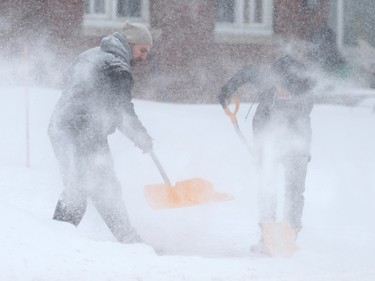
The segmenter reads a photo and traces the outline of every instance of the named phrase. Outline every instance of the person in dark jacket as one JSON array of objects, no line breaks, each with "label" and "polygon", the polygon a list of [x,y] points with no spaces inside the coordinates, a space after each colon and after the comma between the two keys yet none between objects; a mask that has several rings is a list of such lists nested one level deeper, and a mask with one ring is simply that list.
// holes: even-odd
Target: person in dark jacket
[{"label": "person in dark jacket", "polygon": [[279,164],[284,167],[284,188],[285,192],[284,209],[284,219],[292,227],[296,234],[301,230],[304,201],[305,182],[308,164],[310,160],[311,128],[310,114],[313,108],[313,97],[311,93],[314,84],[313,79],[309,76],[305,65],[290,56],[284,56],[273,63],[270,68],[251,65],[246,66],[237,72],[222,88],[219,98],[221,105],[225,108],[231,97],[239,87],[247,83],[252,83],[257,90],[257,99],[259,103],[252,121],[254,145],[254,155],[258,169],[259,215],[259,223],[277,221],[277,188],[275,180]]},{"label": "person in dark jacket", "polygon": [[131,224],[127,212],[122,195],[121,186],[116,177],[107,137],[118,129],[145,153],[151,152],[153,147],[152,139],[136,115],[132,101],[132,88],[134,83],[131,68],[138,63],[146,60],[152,44],[152,37],[145,25],[127,22],[120,32],[103,38],[99,46],[88,50],[79,55],[72,68],[68,82],[54,110],[49,124],[48,133],[60,168],[64,189],[57,203],[53,219],[70,223],[78,227],[86,210],[87,200],[91,199],[95,207],[117,240],[123,243],[143,242],[141,238]]}]

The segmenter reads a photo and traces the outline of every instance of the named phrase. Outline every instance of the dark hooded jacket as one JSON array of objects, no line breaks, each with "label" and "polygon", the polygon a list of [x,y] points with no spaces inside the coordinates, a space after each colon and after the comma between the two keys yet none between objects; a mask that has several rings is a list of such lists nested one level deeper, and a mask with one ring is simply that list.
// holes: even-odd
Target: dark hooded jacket
[{"label": "dark hooded jacket", "polygon": [[[277,122],[278,125],[293,130],[296,134],[305,135],[310,139],[311,135],[310,114],[313,107],[313,98],[310,90],[313,88],[313,82],[309,76],[307,70],[303,64],[289,56],[285,56],[274,63],[270,69],[266,69],[255,65],[248,65],[238,71],[223,87],[219,97],[220,103],[224,106],[225,100],[230,98],[238,88],[246,83],[252,83],[258,91],[257,100],[259,103],[253,119],[253,129],[255,134],[263,131],[272,122]],[[290,95],[288,98],[282,99],[278,98],[274,89],[275,85],[280,85],[287,89]]]},{"label": "dark hooded jacket", "polygon": [[124,37],[118,33],[102,38],[100,46],[86,51],[79,55],[72,68],[69,80],[55,109],[50,122],[49,129],[50,136],[55,136],[63,134],[75,142],[89,146],[93,142],[105,140],[117,128],[136,144],[142,148],[142,143],[146,139],[151,139],[135,113],[131,93],[133,86],[133,79],[130,68],[131,53],[129,45]]}]

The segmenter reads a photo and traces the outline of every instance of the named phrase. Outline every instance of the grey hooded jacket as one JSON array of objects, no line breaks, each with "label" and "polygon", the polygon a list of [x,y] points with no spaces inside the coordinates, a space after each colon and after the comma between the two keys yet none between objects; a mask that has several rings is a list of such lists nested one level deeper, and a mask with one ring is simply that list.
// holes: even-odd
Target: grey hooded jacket
[{"label": "grey hooded jacket", "polygon": [[[264,68],[254,65],[248,65],[238,71],[222,88],[219,98],[220,103],[225,107],[225,100],[228,100],[235,92],[240,87],[246,83],[251,83],[257,88],[257,100],[259,103],[253,119],[253,127],[254,133],[262,132],[270,122],[277,122],[279,125],[287,127],[296,133],[311,138],[310,114],[313,108],[313,97],[311,91],[314,83],[307,73],[305,66],[301,63],[288,56],[285,56],[274,63],[270,69]],[[278,84],[283,85],[289,92],[291,96],[287,99],[278,99],[275,95],[273,87]]]},{"label": "grey hooded jacket", "polygon": [[79,143],[83,146],[90,146],[92,142],[104,140],[118,128],[123,133],[143,150],[153,142],[151,138],[135,113],[131,93],[134,83],[130,68],[131,53],[129,45],[124,37],[117,32],[102,39],[100,46],[86,51],[79,55],[72,68],[69,80],[54,111],[50,122],[49,131],[50,136],[57,135],[63,133],[73,141]]}]

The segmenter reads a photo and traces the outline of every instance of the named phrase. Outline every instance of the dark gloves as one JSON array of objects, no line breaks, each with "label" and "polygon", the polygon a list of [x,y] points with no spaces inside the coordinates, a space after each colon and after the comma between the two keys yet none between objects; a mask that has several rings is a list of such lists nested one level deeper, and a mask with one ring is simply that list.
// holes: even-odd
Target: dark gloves
[{"label": "dark gloves", "polygon": [[230,102],[225,92],[223,91],[219,94],[218,98],[220,103],[224,110],[225,110],[227,105],[229,105]]}]

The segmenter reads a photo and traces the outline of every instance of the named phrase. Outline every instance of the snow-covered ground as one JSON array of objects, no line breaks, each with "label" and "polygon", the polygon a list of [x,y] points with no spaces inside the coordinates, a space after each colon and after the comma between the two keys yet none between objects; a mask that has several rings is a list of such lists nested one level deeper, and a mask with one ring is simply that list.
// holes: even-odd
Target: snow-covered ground
[{"label": "snow-covered ground", "polygon": [[[152,183],[161,183],[162,179],[149,156],[141,152],[127,139],[118,133],[111,136],[110,141],[117,171],[132,222],[149,246],[141,244],[125,245],[116,242],[91,204],[79,228],[51,219],[57,199],[62,189],[59,173],[46,133],[49,117],[60,94],[59,90],[32,88],[4,88],[0,88],[0,126],[1,130],[0,149],[0,280],[9,281],[141,281],[248,281],[375,281],[375,114],[369,106],[353,107],[316,105],[312,113],[313,130],[312,160],[308,172],[303,230],[298,239],[299,251],[289,258],[256,257],[249,254],[249,246],[258,241],[255,177],[251,159],[219,105],[189,105],[167,104],[134,100],[136,111],[155,141],[155,151],[172,181],[200,176],[213,182],[216,190],[233,194],[236,200],[181,209],[153,210],[148,206],[143,195],[143,186]],[[249,119],[243,120],[250,105],[243,104],[238,115],[240,126],[250,141],[252,108]],[[29,99],[30,168],[26,167],[26,95]],[[152,247],[162,251],[164,255],[157,255]]]}]

